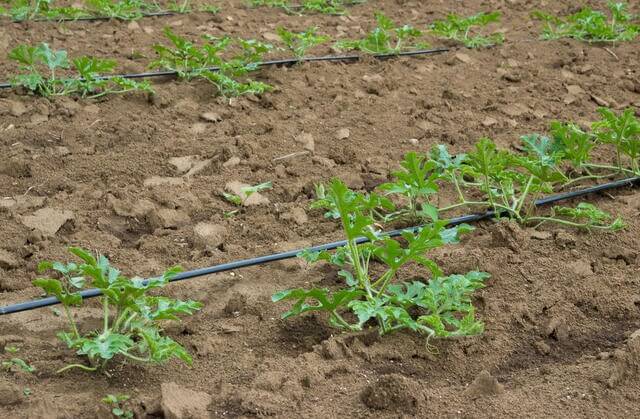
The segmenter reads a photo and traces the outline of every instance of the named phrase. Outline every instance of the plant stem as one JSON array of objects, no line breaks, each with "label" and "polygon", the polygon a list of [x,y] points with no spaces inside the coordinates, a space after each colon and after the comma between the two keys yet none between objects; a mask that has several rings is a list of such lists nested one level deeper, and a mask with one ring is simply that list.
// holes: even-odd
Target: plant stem
[{"label": "plant stem", "polygon": [[516,207],[515,208],[515,212],[518,217],[519,217],[520,211],[529,193],[529,190],[532,184],[534,179],[534,175],[531,175],[528,180],[528,181]]},{"label": "plant stem", "polygon": [[593,228],[605,230],[611,229],[611,225],[603,226],[599,225],[595,225],[588,223],[578,223],[556,218],[550,217],[530,217],[526,219],[527,222],[532,221],[540,221],[539,225],[545,222],[554,222],[560,224],[578,228],[587,228],[585,229]]},{"label": "plant stem", "polygon": [[65,312],[65,314],[72,328],[72,330],[76,339],[79,339],[80,337],[76,324],[72,317],[71,313],[68,306],[64,305],[63,304],[63,308]]},{"label": "plant stem", "polygon": [[105,335],[108,331],[109,327],[109,306],[108,297],[105,296],[102,298],[103,302],[103,313],[104,319],[103,332]]},{"label": "plant stem", "polygon": [[617,172],[622,172],[626,173],[635,174],[633,170],[630,170],[622,167],[618,167],[607,165],[594,164],[590,163],[585,163],[584,166],[589,167],[601,169],[613,170]]},{"label": "plant stem", "polygon": [[67,370],[74,368],[79,368],[83,370],[92,372],[97,370],[97,367],[88,367],[84,365],[80,364],[70,364],[56,371],[57,375]]},{"label": "plant stem", "polygon": [[123,351],[122,351],[118,353],[133,360],[140,362],[146,363],[151,361],[150,357],[144,358],[139,357],[128,353]]}]

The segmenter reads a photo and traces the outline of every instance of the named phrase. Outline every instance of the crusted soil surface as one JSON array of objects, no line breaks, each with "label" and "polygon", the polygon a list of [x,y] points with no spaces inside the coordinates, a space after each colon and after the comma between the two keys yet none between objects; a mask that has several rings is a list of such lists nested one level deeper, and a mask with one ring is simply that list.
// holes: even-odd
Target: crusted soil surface
[{"label": "crusted soil surface", "polygon": [[[177,263],[189,269],[340,239],[339,226],[308,209],[315,183],[340,176],[351,188],[369,190],[389,177],[404,153],[446,143],[455,153],[467,150],[479,137],[490,136],[503,148],[515,147],[520,135],[545,131],[551,119],[593,122],[602,103],[617,109],[640,106],[640,42],[603,46],[566,40],[547,42],[538,40],[540,24],[528,16],[536,8],[564,15],[594,1],[373,1],[351,8],[349,16],[289,16],[276,9],[249,9],[240,1],[221,1],[222,11],[216,16],[200,13],[127,22],[0,24],[0,51],[18,43],[47,42],[74,55],[89,54],[117,59],[124,71],[142,71],[153,58],[152,44],[162,40],[162,28],[171,25],[176,33],[194,38],[204,33],[271,39],[278,24],[298,30],[314,25],[333,37],[358,37],[372,27],[374,9],[383,11],[397,22],[422,26],[453,11],[466,15],[485,10],[501,10],[504,19],[496,28],[506,33],[505,45],[483,50],[456,49],[441,55],[380,61],[368,59],[352,64],[321,63],[261,70],[256,77],[277,87],[273,93],[225,101],[215,98],[211,86],[198,82],[158,81],[154,97],[135,94],[98,101],[38,98],[0,91],[0,305],[38,298],[41,293],[31,285],[39,260],[68,260],[67,245],[78,245],[104,253],[128,275],[154,275]],[[167,332],[194,353],[192,369],[174,361],[156,368],[115,362],[106,376],[73,370],[59,376],[55,371],[78,358],[54,336],[66,323],[49,308],[0,317],[0,353],[6,345],[20,347],[18,354],[2,353],[3,360],[18,356],[37,368],[35,373],[0,370],[0,417],[110,417],[100,401],[106,394],[131,394],[128,405],[140,417],[629,417],[640,416],[640,195],[634,190],[621,190],[588,198],[605,209],[623,216],[629,227],[620,233],[580,232],[549,226],[526,228],[507,223],[484,222],[458,246],[445,248],[432,255],[448,274],[483,269],[493,276],[475,301],[487,332],[476,338],[430,342],[436,349],[428,350],[422,337],[405,332],[380,338],[375,332],[341,334],[330,328],[325,317],[311,315],[285,321],[278,318],[287,306],[270,303],[272,293],[289,287],[338,284],[336,271],[292,260],[171,284],[166,291],[173,296],[203,301],[205,309],[183,323],[167,325]],[[231,218],[223,214],[235,209],[220,196],[223,191],[270,180],[275,186]],[[93,300],[77,319],[88,329],[99,320],[99,303]],[[17,68],[1,54],[0,71],[6,80]],[[319,55],[333,52],[323,45],[312,52]],[[449,45],[432,38],[432,46]]]}]

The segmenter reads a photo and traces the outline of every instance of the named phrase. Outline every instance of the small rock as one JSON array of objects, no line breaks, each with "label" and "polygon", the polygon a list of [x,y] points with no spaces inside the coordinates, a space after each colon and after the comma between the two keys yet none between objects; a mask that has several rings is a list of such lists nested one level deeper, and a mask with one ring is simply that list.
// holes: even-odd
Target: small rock
[{"label": "small rock", "polygon": [[167,161],[176,168],[177,172],[181,174],[186,172],[190,170],[193,166],[195,162],[199,161],[197,156],[184,156],[180,157],[172,157]]},{"label": "small rock", "polygon": [[0,249],[0,268],[7,269],[14,269],[18,267],[19,266],[19,262],[15,257],[14,255],[7,251],[3,249]]},{"label": "small rock", "polygon": [[289,212],[282,215],[280,219],[286,220],[290,220],[294,222],[299,225],[302,225],[308,222],[308,217],[304,209],[300,207],[296,207]]},{"label": "small rock", "polygon": [[278,42],[280,41],[280,37],[276,34],[271,32],[266,32],[262,34],[262,37],[266,40],[272,42]]},{"label": "small rock", "polygon": [[545,231],[544,231],[535,230],[531,231],[530,235],[533,239],[542,240],[547,240],[552,238],[553,236],[551,232]]},{"label": "small rock", "polygon": [[406,140],[404,140],[408,143],[414,146],[418,146],[419,144],[419,140],[415,138],[411,138]]},{"label": "small rock", "polygon": [[303,133],[295,137],[295,141],[302,145],[304,149],[309,151],[313,153],[315,150],[315,143],[314,138],[311,134],[305,133]]},{"label": "small rock", "polygon": [[371,409],[380,410],[401,411],[405,413],[413,415],[417,412],[418,401],[416,397],[418,390],[408,378],[398,374],[384,375],[377,381],[365,387],[360,396],[364,404]]},{"label": "small rock", "polygon": [[140,26],[137,21],[132,21],[127,25],[127,29],[131,31],[138,31],[141,29]]},{"label": "small rock", "polygon": [[533,344],[536,350],[536,351],[543,355],[547,355],[551,353],[551,348],[546,342],[542,341],[538,341]]},{"label": "small rock", "polygon": [[247,305],[247,299],[245,295],[238,292],[233,292],[231,296],[227,302],[224,308],[224,312],[228,315],[235,315],[236,313],[240,313],[244,310]]},{"label": "small rock", "polygon": [[570,95],[577,96],[579,96],[585,94],[584,90],[581,86],[577,85],[566,85],[565,87],[567,91]]},{"label": "small rock", "polygon": [[0,381],[0,405],[5,406],[13,405],[21,403],[23,402],[22,392],[20,387],[3,378]]},{"label": "small rock", "polygon": [[190,128],[191,133],[195,134],[196,135],[202,134],[206,132],[207,125],[203,123],[197,122],[199,123],[194,123]]},{"label": "small rock", "polygon": [[269,199],[258,192],[252,193],[248,198],[243,189],[252,186],[238,181],[230,181],[225,186],[225,190],[226,190],[239,196],[243,199],[243,206],[247,207],[252,206],[261,205],[270,203]]},{"label": "small rock", "polygon": [[178,210],[165,208],[152,211],[149,215],[149,220],[151,225],[156,228],[176,229],[191,223],[190,217],[185,212]]},{"label": "small rock", "polygon": [[170,383],[162,383],[161,388],[161,405],[165,419],[187,419],[206,418],[210,417],[208,407],[211,402],[211,397],[208,393],[191,390],[172,382]]},{"label": "small rock", "polygon": [[169,177],[165,177],[153,176],[153,177],[145,179],[143,185],[146,187],[173,186],[179,186],[185,183],[182,178]]},{"label": "small rock", "polygon": [[470,56],[464,53],[459,52],[455,54],[455,58],[459,61],[466,64],[473,62]]},{"label": "small rock", "polygon": [[576,243],[576,240],[574,235],[564,230],[560,230],[555,233],[555,243],[562,247],[574,247]]},{"label": "small rock", "polygon": [[194,227],[194,244],[199,247],[204,249],[211,250],[217,248],[224,243],[228,235],[228,231],[226,227],[222,225],[213,223],[201,222]]},{"label": "small rock", "polygon": [[192,167],[184,176],[188,178],[202,172],[203,171],[211,164],[213,160],[211,159],[205,159],[207,160],[202,160],[195,163]]},{"label": "small rock", "polygon": [[336,132],[335,137],[336,140],[342,140],[346,139],[350,137],[350,130],[347,128],[344,128],[340,129]]},{"label": "small rock", "polygon": [[200,115],[201,118],[206,121],[215,123],[220,122],[222,121],[222,117],[217,113],[213,112],[205,112]]},{"label": "small rock", "polygon": [[488,116],[482,121],[482,125],[486,127],[490,127],[495,125],[499,122],[496,119]]},{"label": "small rock", "polygon": [[590,96],[593,101],[600,106],[607,107],[611,106],[609,105],[611,104],[607,101],[595,95],[591,94]]},{"label": "small rock", "polygon": [[241,161],[241,159],[240,158],[236,156],[233,156],[230,158],[225,162],[224,162],[222,166],[227,169],[235,167],[239,165]]},{"label": "small rock", "polygon": [[74,215],[72,211],[66,210],[61,210],[50,208],[43,208],[38,210],[30,216],[22,217],[22,223],[26,226],[39,231],[46,236],[54,236],[64,224],[74,219]]},{"label": "small rock", "polygon": [[500,110],[505,114],[508,116],[513,117],[518,117],[523,115],[528,112],[529,112],[529,108],[525,105],[518,103],[514,103],[502,107]]},{"label": "small rock", "polygon": [[569,328],[565,320],[559,317],[555,317],[550,320],[545,330],[545,335],[554,339],[560,342],[566,341],[569,337]]},{"label": "small rock", "polygon": [[469,386],[464,393],[466,395],[473,398],[478,398],[484,396],[492,396],[500,394],[504,391],[503,385],[498,382],[496,378],[491,375],[487,370],[482,370],[472,383]]},{"label": "small rock", "polygon": [[274,171],[277,177],[282,178],[286,178],[287,176],[285,165],[279,164],[274,168]]},{"label": "small rock", "polygon": [[373,94],[380,95],[384,86],[384,79],[379,73],[374,75],[366,75],[362,77],[363,80],[366,84],[366,89],[367,93]]},{"label": "small rock", "polygon": [[312,158],[312,162],[316,163],[328,168],[332,168],[336,166],[337,164],[335,161],[329,158],[324,157],[320,156],[313,156]]},{"label": "small rock", "polygon": [[112,195],[108,195],[107,200],[116,214],[120,216],[135,218],[141,220],[146,218],[155,208],[155,204],[149,200],[145,199],[141,199],[133,204],[117,199]]},{"label": "small rock", "polygon": [[33,114],[30,119],[31,124],[36,125],[38,125],[48,121],[49,119],[48,115],[37,113],[38,114]]},{"label": "small rock", "polygon": [[573,272],[580,277],[587,277],[593,274],[593,270],[590,262],[584,259],[580,259],[575,261],[568,264],[569,269]]},{"label": "small rock", "polygon": [[565,105],[569,105],[576,102],[577,100],[578,99],[574,96],[569,94],[564,97],[563,102]]},{"label": "small rock", "polygon": [[19,117],[26,113],[28,110],[24,104],[22,102],[18,101],[9,101],[9,110],[10,114],[16,117]]}]

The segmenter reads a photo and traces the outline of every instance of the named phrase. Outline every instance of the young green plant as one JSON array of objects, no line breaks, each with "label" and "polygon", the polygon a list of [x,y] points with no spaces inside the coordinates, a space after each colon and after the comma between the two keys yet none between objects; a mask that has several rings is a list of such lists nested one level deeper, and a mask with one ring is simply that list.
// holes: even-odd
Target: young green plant
[{"label": "young green plant", "polygon": [[272,189],[272,181],[266,182],[251,186],[243,187],[240,190],[240,194],[235,194],[223,192],[223,197],[229,202],[237,206],[243,206],[245,203],[254,193],[262,191]]},{"label": "young green plant", "polygon": [[[201,78],[212,83],[223,97],[234,97],[246,94],[261,94],[273,89],[270,85],[249,79],[248,74],[258,69],[263,56],[274,48],[270,45],[253,40],[238,39],[234,42],[230,37],[218,38],[211,36],[204,35],[202,45],[197,45],[190,41],[173,33],[170,29],[166,28],[164,32],[173,47],[153,45],[158,57],[151,63],[150,67],[174,71],[182,78],[187,79]],[[221,57],[223,53],[227,52],[232,43],[241,51],[228,58]]]},{"label": "young green plant", "polygon": [[125,394],[119,394],[117,395],[109,394],[100,400],[105,404],[111,407],[111,412],[115,417],[123,419],[134,419],[134,412],[126,408],[125,404],[130,398],[130,396]]},{"label": "young green plant", "polygon": [[421,31],[409,25],[405,25],[401,27],[397,27],[393,21],[383,14],[378,12],[374,15],[378,26],[370,32],[364,39],[358,40],[343,40],[335,43],[336,48],[342,50],[358,50],[370,54],[383,54],[396,53],[407,50],[415,50],[427,48],[427,44],[415,41],[423,35]]},{"label": "young green plant", "polygon": [[283,27],[277,27],[277,33],[281,40],[294,55],[294,56],[300,60],[304,58],[308,50],[329,40],[329,36],[319,35],[317,33],[317,27],[311,27],[300,33],[291,32]]},{"label": "young green plant", "polygon": [[[293,307],[281,316],[287,318],[313,311],[327,312],[331,326],[349,331],[360,330],[371,322],[376,324],[381,335],[408,328],[429,338],[473,335],[483,332],[483,324],[475,318],[471,297],[474,291],[483,287],[488,274],[480,272],[444,276],[437,264],[425,255],[429,251],[445,245],[458,242],[460,235],[471,230],[469,226],[463,225],[446,229],[446,222],[437,220],[414,231],[404,231],[400,241],[384,236],[379,230],[375,219],[371,214],[371,202],[378,202],[377,198],[352,191],[340,180],[333,180],[326,190],[325,196],[314,204],[315,208],[327,208],[329,218],[337,217],[345,234],[347,243],[332,254],[326,251],[318,252],[303,252],[300,256],[309,262],[325,261],[337,267],[339,276],[345,280],[345,286],[333,292],[325,288],[302,289],[298,288],[278,292],[271,297],[274,302],[293,300]],[[410,264],[420,265],[429,272],[430,279],[425,281],[401,282],[396,280]],[[374,269],[374,263],[382,266],[381,275],[379,269]]]},{"label": "young green plant", "polygon": [[[72,247],[68,250],[80,259],[82,263],[43,262],[39,264],[39,271],[54,270],[59,278],[40,278],[33,281],[34,285],[43,289],[47,295],[55,296],[62,305],[71,330],[58,333],[58,338],[79,355],[86,357],[89,365],[77,363],[68,365],[60,369],[58,373],[74,368],[90,371],[104,370],[110,360],[118,356],[136,362],[152,364],[162,363],[172,358],[177,358],[191,366],[192,360],[186,349],[177,342],[162,333],[162,322],[168,320],[179,320],[179,315],[192,315],[201,308],[202,304],[191,300],[183,301],[158,295],[151,295],[150,291],[161,289],[181,270],[177,267],[171,268],[160,277],[147,279],[124,277],[118,269],[111,266],[107,258],[101,255],[95,257],[83,249]],[[83,332],[70,311],[75,307],[83,308],[83,298],[78,291],[93,287],[101,290],[102,316],[102,327],[98,330]]]},{"label": "young green plant", "polygon": [[[66,51],[62,50],[54,51],[45,42],[37,46],[20,45],[9,51],[9,58],[20,64],[20,70],[24,73],[13,77],[11,81],[14,86],[20,86],[38,95],[46,97],[54,96],[77,95],[88,98],[95,98],[110,94],[121,94],[134,91],[143,92],[153,92],[150,84],[146,81],[139,82],[121,77],[112,77],[104,76],[105,73],[112,73],[116,66],[116,62],[112,60],[107,60],[90,57],[79,57],[69,61]],[[69,77],[59,73],[72,68],[78,73],[78,77]]]},{"label": "young green plant", "polygon": [[501,16],[500,12],[482,13],[466,17],[462,17],[453,13],[448,15],[446,19],[433,22],[429,27],[429,32],[437,37],[441,38],[454,40],[463,44],[468,48],[474,48],[487,47],[500,44],[504,42],[504,34],[496,32],[488,35],[478,34],[475,28],[482,28],[492,23],[499,22]]},{"label": "young green plant", "polygon": [[640,25],[633,23],[639,19],[629,13],[627,3],[609,1],[607,5],[610,13],[610,18],[603,12],[586,7],[574,14],[561,18],[539,11],[534,12],[532,16],[546,23],[542,32],[542,39],[549,40],[564,38],[571,38],[588,42],[621,42],[634,40],[640,33]]}]

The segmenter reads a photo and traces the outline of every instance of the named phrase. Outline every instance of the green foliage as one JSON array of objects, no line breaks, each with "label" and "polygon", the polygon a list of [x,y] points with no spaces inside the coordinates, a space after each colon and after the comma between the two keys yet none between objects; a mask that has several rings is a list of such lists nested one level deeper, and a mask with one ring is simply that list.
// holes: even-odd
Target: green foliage
[{"label": "green foliage", "polygon": [[629,108],[623,111],[620,117],[608,108],[599,108],[599,112],[602,117],[600,121],[593,123],[592,128],[597,139],[600,143],[607,144],[611,144],[615,146],[617,155],[617,165],[620,170],[624,169],[622,160],[623,156],[627,157],[631,164],[631,171],[637,175],[640,175],[640,122],[636,117],[633,109]]},{"label": "green foliage", "polygon": [[301,59],[305,56],[307,50],[328,41],[330,37],[317,34],[317,28],[313,27],[309,28],[302,32],[298,33],[291,32],[282,27],[278,27],[277,32],[280,38],[290,51],[292,51],[296,58]]},{"label": "green foliage", "polygon": [[[120,94],[133,91],[153,92],[148,82],[138,82],[120,77],[106,77],[102,74],[114,72],[116,64],[114,60],[106,60],[90,57],[78,57],[70,61],[65,50],[54,51],[45,43],[35,46],[19,45],[9,52],[8,57],[20,64],[20,70],[25,74],[20,74],[12,78],[12,85],[21,86],[34,93],[46,97],[78,94],[83,97],[94,98],[110,94]],[[74,69],[80,77],[69,77],[59,74],[62,70]]]},{"label": "green foliage", "polygon": [[[615,231],[623,229],[625,225],[622,219],[618,217],[614,219],[611,215],[599,209],[591,203],[581,202],[574,208],[555,206],[552,211],[555,216],[568,220],[565,224],[587,229],[601,229]],[[543,222],[548,219],[544,217],[532,217],[533,221],[539,220]]]},{"label": "green foliage", "polygon": [[346,7],[357,4],[363,3],[367,0],[301,0],[297,1],[287,0],[248,0],[248,4],[252,7],[258,7],[262,6],[275,7],[284,9],[287,13],[302,12],[321,13],[325,14],[338,15],[346,14]]},{"label": "green foliage", "polygon": [[640,33],[640,25],[632,23],[638,19],[628,12],[628,4],[620,2],[616,3],[609,1],[607,5],[610,13],[610,19],[605,13],[587,7],[576,13],[562,18],[550,15],[540,11],[534,12],[532,16],[545,22],[542,34],[542,39],[572,38],[589,42],[608,42],[633,41]]},{"label": "green foliage", "polygon": [[[534,214],[534,202],[536,198],[552,192],[557,188],[574,182],[564,171],[561,163],[566,160],[588,167],[589,152],[593,147],[593,140],[572,124],[552,123],[553,138],[534,134],[521,137],[523,154],[514,154],[497,148],[494,142],[485,138],[478,141],[473,151],[465,155],[452,158],[444,146],[440,146],[431,152],[429,161],[436,165],[441,180],[454,185],[458,198],[458,203],[439,208],[439,213],[461,207],[483,207],[493,210],[497,216],[510,218],[522,223],[543,222],[554,222],[578,228],[598,228],[612,230],[617,230],[623,227],[621,220],[607,223],[611,216],[599,210],[586,211],[587,207],[567,208],[555,208],[550,217],[539,217]],[[479,192],[483,198],[474,200],[467,199],[468,195],[478,196]]]},{"label": "green foliage", "polygon": [[[83,249],[73,247],[68,250],[84,263],[43,262],[39,264],[39,271],[53,270],[59,278],[40,278],[33,281],[34,285],[43,289],[47,295],[55,296],[62,303],[71,331],[58,333],[58,337],[70,348],[88,359],[90,366],[79,364],[72,364],[62,368],[59,372],[72,368],[79,368],[89,371],[103,369],[111,359],[119,355],[137,362],[150,363],[162,363],[171,358],[177,358],[190,365],[192,361],[191,357],[181,345],[166,336],[162,335],[161,322],[165,320],[179,320],[179,315],[191,315],[203,306],[199,303],[191,300],[183,301],[155,295],[148,295],[150,291],[162,288],[181,270],[177,267],[167,270],[162,277],[147,279],[125,277],[115,268],[111,266],[107,258],[102,255],[95,257]],[[103,329],[82,334],[71,313],[71,307],[82,307],[83,301],[79,291],[92,287],[98,288],[102,292],[103,320]]]},{"label": "green foliage", "polygon": [[10,353],[15,353],[19,352],[19,348],[16,346],[10,345],[8,345],[4,347],[4,351]]},{"label": "green foliage", "polygon": [[[376,322],[380,335],[407,328],[430,337],[466,336],[481,333],[483,329],[482,323],[475,319],[471,298],[472,293],[482,286],[489,274],[478,272],[471,272],[464,275],[444,276],[437,264],[426,256],[427,252],[445,245],[458,242],[460,235],[471,230],[469,226],[463,225],[449,229],[445,228],[446,222],[436,220],[413,232],[404,231],[400,242],[381,234],[372,211],[372,203],[380,201],[367,195],[351,191],[341,180],[333,180],[327,189],[322,188],[323,195],[316,203],[315,207],[326,209],[331,217],[336,217],[340,222],[348,244],[332,253],[326,252],[303,252],[300,256],[309,262],[326,261],[340,269],[338,273],[345,281],[345,287],[333,292],[323,288],[285,290],[272,296],[274,302],[289,300],[294,302],[292,308],[283,314],[283,319],[313,311],[328,312],[330,325],[346,330],[361,330],[371,321]],[[420,265],[430,271],[431,279],[426,282],[400,282],[396,281],[402,269],[411,264]],[[382,273],[378,275],[373,273],[372,265],[377,262],[382,268]],[[362,237],[369,239],[366,243],[358,244]],[[412,162],[411,156],[406,162]]]},{"label": "green foliage", "polygon": [[405,154],[404,160],[401,164],[401,170],[392,173],[394,179],[393,182],[385,183],[379,186],[379,189],[389,195],[396,195],[407,201],[407,206],[401,210],[393,213],[386,218],[391,219],[406,216],[414,220],[428,220],[433,221],[438,218],[438,209],[430,202],[430,198],[438,192],[438,186],[436,182],[440,176],[437,172],[437,162],[429,161],[426,156],[413,152]]},{"label": "green foliage", "polygon": [[237,206],[242,206],[252,194],[265,190],[268,190],[272,188],[272,181],[267,182],[261,183],[256,185],[244,187],[240,189],[240,195],[233,194],[227,193],[223,193],[223,197],[229,202]]},{"label": "green foliage", "polygon": [[553,146],[555,150],[561,154],[563,159],[569,160],[576,169],[582,169],[584,165],[590,161],[591,152],[596,145],[593,136],[585,132],[574,123],[564,123],[555,121],[551,123],[550,130],[551,137],[553,138]]},{"label": "green foliage", "polygon": [[[138,19],[149,13],[163,11],[155,1],[149,2],[142,0],[84,0],[84,5],[80,7],[71,6],[55,7],[54,0],[11,0],[8,10],[0,10],[0,14],[8,15],[15,21],[21,21],[38,19],[43,20],[72,20],[80,18],[103,17],[125,20],[133,20]],[[184,13],[188,11],[189,0],[185,0],[183,4],[176,4],[175,0],[170,5],[169,10],[178,13]]]},{"label": "green foliage", "polygon": [[487,36],[479,34],[475,34],[474,28],[481,28],[495,22],[499,22],[501,16],[500,12],[493,12],[489,13],[479,13],[475,15],[467,17],[461,17],[455,14],[449,14],[445,20],[435,21],[429,27],[429,32],[440,38],[451,39],[463,43],[466,47],[471,48],[487,47],[503,43],[505,36],[501,33],[493,33]]},{"label": "green foliage", "polygon": [[[261,94],[272,89],[270,85],[246,78],[250,72],[257,70],[264,54],[272,50],[272,46],[258,41],[238,39],[234,42],[230,37],[218,38],[211,36],[204,35],[202,45],[197,45],[173,33],[168,27],[163,31],[173,47],[154,45],[154,49],[159,57],[151,63],[151,67],[174,71],[182,78],[189,79],[199,78],[207,80],[216,86],[218,92],[225,97],[234,97],[246,94]],[[232,43],[240,51],[228,58],[224,58],[220,55],[227,52]]]},{"label": "green foliage", "polygon": [[74,7],[53,7],[54,0],[10,0],[8,9],[0,8],[0,15],[10,16],[12,20],[17,22],[21,21],[37,19],[74,19],[87,16],[87,12],[80,8]]},{"label": "green foliage", "polygon": [[7,370],[11,370],[14,366],[27,373],[32,373],[36,371],[34,367],[28,364],[23,360],[19,358],[13,358],[9,360],[2,362],[2,367]]},{"label": "green foliage", "polygon": [[405,25],[401,27],[396,27],[395,23],[383,14],[378,12],[374,15],[378,26],[368,34],[364,39],[358,40],[345,40],[336,42],[335,47],[342,50],[359,50],[366,53],[373,54],[378,54],[397,53],[406,50],[411,50],[425,48],[427,45],[423,43],[415,43],[414,41],[423,35],[421,31],[409,25]]},{"label": "green foliage", "polygon": [[114,416],[119,418],[126,419],[134,419],[134,412],[125,408],[125,403],[130,399],[130,395],[119,394],[117,395],[109,394],[100,401],[110,406],[113,406],[111,411]]}]

